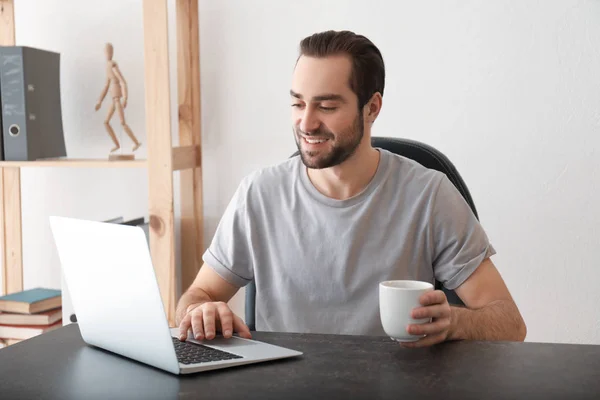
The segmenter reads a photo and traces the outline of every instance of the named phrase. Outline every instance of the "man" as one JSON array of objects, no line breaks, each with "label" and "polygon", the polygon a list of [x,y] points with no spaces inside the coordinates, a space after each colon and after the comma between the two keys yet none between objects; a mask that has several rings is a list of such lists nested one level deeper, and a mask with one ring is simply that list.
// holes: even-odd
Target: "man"
[{"label": "man", "polygon": [[236,331],[241,337],[252,337],[246,325],[226,304],[238,289],[254,279],[257,287],[256,307],[256,330],[274,331],[385,335],[378,314],[378,282],[391,279],[438,280],[462,299],[466,307],[450,307],[444,292],[438,290],[422,295],[421,306],[412,311],[413,318],[433,318],[431,323],[406,327],[409,333],[426,335],[416,342],[401,344],[407,347],[429,346],[446,340],[465,339],[494,340],[525,340],[526,328],[518,309],[490,258],[495,252],[482,228],[464,200],[443,173],[427,169],[410,160],[371,146],[371,129],[381,110],[385,76],[384,65],[380,52],[367,38],[350,32],[329,31],[312,35],[302,41],[290,91],[293,132],[300,155],[255,172],[243,180],[223,215],[196,279],[179,301],[176,316],[183,341],[190,333],[199,339],[213,339],[218,331],[228,338]]}]

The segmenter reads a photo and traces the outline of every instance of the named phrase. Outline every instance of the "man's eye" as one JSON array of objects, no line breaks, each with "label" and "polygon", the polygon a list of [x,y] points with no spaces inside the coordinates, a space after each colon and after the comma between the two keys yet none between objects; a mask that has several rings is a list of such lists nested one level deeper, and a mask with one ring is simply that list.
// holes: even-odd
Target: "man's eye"
[{"label": "man's eye", "polygon": [[296,103],[295,103],[290,106],[294,107],[299,108],[303,105]]},{"label": "man's eye", "polygon": [[329,107],[321,106],[320,109],[324,111],[333,111],[337,109],[337,107]]}]

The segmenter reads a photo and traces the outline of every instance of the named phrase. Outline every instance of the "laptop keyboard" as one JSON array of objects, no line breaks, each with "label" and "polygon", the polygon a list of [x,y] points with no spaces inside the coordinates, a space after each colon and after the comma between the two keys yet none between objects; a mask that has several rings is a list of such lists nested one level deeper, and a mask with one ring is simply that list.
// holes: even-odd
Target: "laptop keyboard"
[{"label": "laptop keyboard", "polygon": [[178,360],[180,363],[187,364],[191,364],[211,362],[217,361],[237,359],[244,358],[238,355],[213,348],[196,343],[186,342],[181,342],[178,338],[172,337],[173,342]]}]

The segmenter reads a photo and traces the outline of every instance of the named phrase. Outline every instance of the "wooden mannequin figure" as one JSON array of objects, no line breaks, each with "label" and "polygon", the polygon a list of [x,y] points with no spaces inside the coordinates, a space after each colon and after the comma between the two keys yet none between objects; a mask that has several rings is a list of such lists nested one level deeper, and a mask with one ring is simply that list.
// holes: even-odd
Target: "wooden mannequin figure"
[{"label": "wooden mannequin figure", "polygon": [[[132,151],[137,150],[141,144],[137,139],[128,125],[125,120],[124,109],[127,105],[128,95],[127,84],[116,63],[113,59],[114,50],[112,44],[107,43],[105,47],[106,63],[106,82],[100,97],[95,107],[96,112],[100,109],[102,103],[107,94],[109,89],[112,100],[107,116],[104,122],[105,128],[116,146],[111,151],[111,153],[121,148],[115,133],[109,122],[113,116],[116,108],[119,115],[120,121],[123,128],[134,144]],[[134,159],[133,155],[114,155],[110,154],[109,159]]]}]

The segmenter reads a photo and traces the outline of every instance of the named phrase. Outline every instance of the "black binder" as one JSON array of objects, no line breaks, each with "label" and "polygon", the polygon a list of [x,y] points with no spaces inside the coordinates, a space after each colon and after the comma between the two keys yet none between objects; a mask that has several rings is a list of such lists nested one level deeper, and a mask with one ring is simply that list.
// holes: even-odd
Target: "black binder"
[{"label": "black binder", "polygon": [[9,161],[31,161],[39,159],[65,157],[66,151],[63,131],[60,86],[60,54],[45,50],[22,46],[0,46],[0,79],[3,159]]}]

